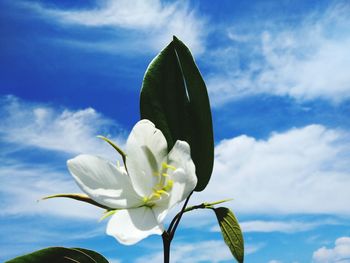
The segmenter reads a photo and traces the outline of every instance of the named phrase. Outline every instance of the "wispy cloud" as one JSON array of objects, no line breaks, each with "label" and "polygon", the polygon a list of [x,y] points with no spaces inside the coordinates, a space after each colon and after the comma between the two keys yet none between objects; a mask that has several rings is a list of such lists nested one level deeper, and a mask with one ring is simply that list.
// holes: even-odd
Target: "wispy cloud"
[{"label": "wispy cloud", "polygon": [[[25,102],[14,97],[9,96],[0,98],[0,144],[2,148],[0,155],[0,179],[2,186],[0,190],[0,219],[4,228],[0,240],[7,241],[2,245],[5,251],[1,255],[1,259],[13,257],[21,253],[28,253],[48,245],[60,245],[71,240],[84,240],[104,234],[103,224],[91,226],[90,223],[96,224],[104,211],[93,206],[72,200],[58,199],[39,201],[43,197],[58,193],[77,193],[82,192],[67,171],[65,159],[69,156],[86,151],[97,154],[101,153],[108,155],[109,146],[94,140],[95,134],[99,130],[113,130],[114,124],[91,109],[74,111],[66,110],[58,110],[48,105]],[[56,160],[46,163],[37,159],[47,155],[53,155]],[[64,225],[66,219],[70,220],[70,224]],[[114,152],[109,158],[117,156]],[[90,230],[80,228],[88,226]]]},{"label": "wispy cloud", "polygon": [[271,260],[267,263],[284,263],[282,261],[278,260]]},{"label": "wispy cloud", "polygon": [[[272,221],[255,220],[251,221],[244,221],[239,223],[244,233],[255,232],[262,232],[266,233],[270,232],[274,232],[291,233],[307,231],[311,230],[323,225],[330,224],[338,224],[334,221],[324,221],[326,220],[320,221],[307,222],[297,221]],[[217,225],[210,230],[217,232],[221,231]]]},{"label": "wispy cloud", "polygon": [[335,247],[331,248],[322,247],[315,251],[312,258],[314,263],[321,263],[334,262],[349,263],[350,261],[350,237],[339,237],[335,242]]},{"label": "wispy cloud", "polygon": [[[287,96],[301,101],[317,99],[325,99],[337,103],[350,98],[350,76],[347,70],[350,66],[350,19],[348,15],[350,7],[346,1],[341,4],[330,6],[326,11],[315,11],[302,19],[297,25],[291,25],[286,22],[276,22],[270,21],[254,24],[244,34],[240,33],[239,25],[227,30],[226,37],[232,42],[225,48],[220,48],[220,52],[214,52],[210,60],[218,70],[208,77],[208,84],[213,103],[216,107],[239,97],[260,94],[267,94],[279,96]],[[241,48],[244,52],[240,53]]]},{"label": "wispy cloud", "polygon": [[[201,262],[210,262],[217,263],[225,261],[232,260],[233,257],[229,249],[225,244],[224,241],[214,240],[210,240],[206,241],[186,243],[180,243],[172,245],[171,257],[172,262],[194,263]],[[151,255],[143,256],[136,260],[136,263],[149,262],[162,262],[163,258],[163,253],[156,253]],[[264,246],[263,244],[246,244],[245,251],[246,255],[251,254],[256,252]],[[214,256],[213,251],[216,251]]]},{"label": "wispy cloud", "polygon": [[[0,190],[2,201],[0,205],[0,216],[9,215],[23,216],[43,214],[48,214],[66,217],[84,218],[97,220],[102,210],[79,202],[61,199],[37,202],[42,197],[58,193],[70,193],[81,192],[67,171],[65,160],[77,154],[86,153],[100,155],[112,160],[120,157],[109,145],[96,137],[99,133],[116,139],[120,145],[124,145],[123,132],[117,124],[101,115],[91,108],[73,111],[68,109],[57,109],[49,105],[29,103],[12,96],[7,96],[0,99],[0,133],[1,137],[0,144],[2,146],[0,166],[0,178],[4,186]],[[35,155],[51,155],[55,153],[58,161],[40,162]]]},{"label": "wispy cloud", "polygon": [[[89,244],[90,240],[95,240],[105,236],[105,224],[103,223],[98,224],[96,221],[90,220],[82,220],[82,218],[75,218],[78,220],[72,220],[72,218],[66,219],[62,217],[51,216],[51,214],[47,214],[40,216],[31,214],[25,215],[20,216],[2,217],[0,219],[3,227],[0,236],[0,245],[2,249],[0,256],[1,263],[2,262],[25,253],[29,253],[50,246],[63,246],[70,247],[77,246],[77,242]],[[65,209],[75,209],[69,206]]]},{"label": "wispy cloud", "polygon": [[74,154],[86,153],[103,155],[112,154],[113,152],[105,143],[95,136],[102,135],[114,138],[122,146],[124,142],[123,131],[116,123],[100,114],[91,108],[79,110],[57,109],[49,105],[33,103],[29,103],[12,96],[0,97],[0,113],[1,121],[0,126],[1,142],[9,143],[22,148],[28,146]]},{"label": "wispy cloud", "polygon": [[234,138],[221,141],[216,147],[214,170],[211,181],[205,191],[194,195],[194,199],[203,201],[224,199],[230,197],[235,198],[230,204],[236,211],[248,213],[279,214],[277,213],[290,214],[305,213],[350,214],[347,202],[350,198],[350,194],[348,190],[350,186],[350,173],[348,165],[350,153],[349,134],[345,131],[330,129],[320,125],[311,125],[306,127],[292,129],[283,133],[275,133],[265,140],[258,140],[244,135]]},{"label": "wispy cloud", "polygon": [[266,246],[265,245],[264,243],[258,243],[254,244],[246,242],[245,241],[244,250],[245,255],[249,255],[257,252]]},{"label": "wispy cloud", "polygon": [[207,34],[208,26],[204,18],[200,17],[189,5],[189,3],[180,1],[172,2],[163,2],[159,0],[144,1],[140,0],[135,1],[121,0],[98,0],[94,8],[88,9],[76,9],[72,10],[62,9],[46,6],[42,4],[26,2],[26,6],[46,18],[62,24],[81,26],[88,28],[107,28],[115,30],[115,36],[114,41],[104,42],[98,41],[92,42],[88,42],[81,40],[69,40],[65,43],[74,43],[82,46],[86,43],[88,48],[93,48],[93,44],[97,44],[97,49],[108,51],[116,51],[120,50],[132,52],[158,51],[170,41],[174,34],[186,42],[193,51],[198,54],[204,51],[205,47],[205,38]]},{"label": "wispy cloud", "polygon": [[[58,193],[77,193],[81,192],[68,172],[58,172],[53,169],[48,167],[34,168],[31,166],[21,164],[6,166],[3,163],[0,168],[0,176],[3,186],[0,190],[0,194],[2,197],[2,201],[0,205],[0,216],[7,216],[11,215],[16,216],[48,215],[93,220],[97,221],[101,214],[102,210],[94,207],[90,205],[81,203],[73,200],[55,199],[37,202],[42,198],[46,196]],[[64,162],[61,168],[65,168]]]}]

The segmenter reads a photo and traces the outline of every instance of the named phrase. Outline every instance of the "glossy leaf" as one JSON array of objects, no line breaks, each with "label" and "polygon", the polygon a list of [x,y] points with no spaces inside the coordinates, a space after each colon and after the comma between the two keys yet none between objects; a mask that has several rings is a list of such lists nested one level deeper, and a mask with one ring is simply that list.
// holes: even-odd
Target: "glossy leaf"
[{"label": "glossy leaf", "polygon": [[65,263],[109,263],[103,256],[98,253],[91,250],[84,249],[80,248],[75,248],[53,247],[49,247],[51,248],[46,248],[32,253],[17,257],[4,263]]},{"label": "glossy leaf", "polygon": [[214,148],[212,122],[210,106],[206,86],[200,73],[189,50],[181,41],[174,37],[173,41],[152,61],[147,70],[144,78],[140,98],[140,106],[141,118],[151,120],[163,133],[167,140],[169,151],[177,140],[184,140],[188,142],[191,148],[191,155],[196,167],[196,174],[198,178],[198,182],[195,191],[202,191],[206,186],[209,181],[212,171],[214,155]]},{"label": "glossy leaf", "polygon": [[239,263],[244,262],[244,244],[242,232],[238,222],[231,210],[227,208],[223,207],[214,208],[215,213],[217,217],[224,240],[233,255]]}]

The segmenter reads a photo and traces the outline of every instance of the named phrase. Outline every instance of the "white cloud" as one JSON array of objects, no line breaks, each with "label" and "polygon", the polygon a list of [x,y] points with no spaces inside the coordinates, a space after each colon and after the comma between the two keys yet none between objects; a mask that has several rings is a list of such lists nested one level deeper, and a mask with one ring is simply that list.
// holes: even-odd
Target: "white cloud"
[{"label": "white cloud", "polygon": [[269,214],[294,214],[303,213],[350,214],[348,202],[350,198],[350,172],[348,166],[350,155],[349,133],[338,130],[328,129],[320,125],[311,125],[305,127],[292,129],[283,133],[275,133],[265,140],[258,140],[244,135],[234,138],[221,141],[215,148],[215,158],[214,171],[210,182],[204,191],[193,196],[194,201],[199,202],[235,198],[230,204],[234,211],[242,213]]},{"label": "white cloud", "polygon": [[[0,176],[3,186],[0,190],[2,201],[0,205],[0,216],[17,215],[23,216],[42,215],[50,215],[91,220],[97,221],[102,214],[103,210],[90,205],[73,200],[63,199],[53,199],[37,202],[42,198],[49,195],[60,193],[77,193],[82,192],[71,177],[68,172],[58,172],[46,167],[37,167],[37,165],[27,166],[20,164],[14,165],[1,165],[0,170]],[[65,167],[64,162],[61,167]]]},{"label": "white cloud", "polygon": [[258,251],[264,247],[265,247],[265,244],[264,243],[260,243],[252,244],[245,242],[244,247],[244,254],[247,255],[252,254]]},{"label": "white cloud", "polygon": [[[86,152],[105,156],[111,159],[119,156],[106,143],[94,136],[100,133],[107,135],[117,135],[121,130],[116,124],[91,109],[73,111],[65,109],[57,109],[48,105],[29,103],[12,96],[0,97],[0,144],[2,149],[0,153],[0,179],[1,183],[0,194],[1,198],[0,209],[0,218],[5,219],[5,227],[2,232],[7,237],[3,257],[12,258],[20,253],[28,253],[48,245],[61,245],[72,240],[82,240],[104,235],[106,222],[98,222],[102,215],[103,210],[88,204],[69,199],[61,198],[39,201],[43,197],[54,194],[63,193],[82,193],[67,170],[65,160],[69,156]],[[48,164],[37,158],[46,154],[54,154],[55,160],[48,158]],[[65,226],[67,220],[71,222]]]},{"label": "white cloud", "polygon": [[[304,18],[297,27],[275,22],[262,26],[260,22],[254,33],[248,32],[241,36],[235,33],[232,29],[228,31],[227,38],[233,40],[232,45],[234,50],[244,49],[244,55],[240,55],[236,52],[227,53],[222,56],[217,56],[218,61],[228,61],[226,67],[219,67],[219,72],[208,77],[209,91],[212,97],[213,105],[218,106],[236,98],[260,94],[268,94],[280,96],[288,96],[302,101],[322,98],[337,103],[350,98],[350,76],[347,69],[350,68],[350,19],[348,15],[350,8],[348,3],[330,7],[322,13],[316,12]],[[238,65],[240,61],[244,64],[244,68]],[[231,60],[237,60],[236,64],[231,64]],[[253,35],[261,37],[251,37]]]},{"label": "white cloud", "polygon": [[[223,241],[215,240],[206,241],[187,243],[177,243],[172,246],[171,257],[172,262],[194,263],[201,262],[211,262],[216,263],[224,261],[232,260],[233,257],[229,249]],[[163,253],[156,253],[150,255],[141,257],[136,260],[136,263],[149,262],[163,262]],[[251,254],[256,252],[263,247],[263,244],[246,244],[245,249],[245,255]],[[215,254],[212,252],[215,251]]]},{"label": "white cloud", "polygon": [[159,0],[151,0],[147,1],[139,0],[135,1],[121,0],[103,0],[97,1],[96,7],[91,9],[82,9],[66,10],[49,7],[36,3],[27,3],[28,6],[45,17],[52,18],[59,22],[64,24],[77,25],[88,27],[107,27],[119,30],[126,30],[117,37],[114,42],[102,43],[98,41],[94,43],[74,41],[76,44],[83,45],[85,43],[91,48],[96,43],[97,49],[104,49],[108,51],[116,50],[120,49],[132,51],[138,50],[143,52],[148,50],[153,51],[158,51],[171,41],[173,35],[177,36],[185,42],[194,52],[198,54],[204,51],[204,40],[208,26],[203,18],[197,16],[197,14],[189,7],[188,3],[179,1],[173,2],[163,2]]},{"label": "white cloud", "polygon": [[335,242],[335,246],[332,248],[321,247],[313,253],[313,258],[312,258],[314,263],[329,263],[334,262],[349,263],[350,261],[350,237],[339,237]]},{"label": "white cloud", "polygon": [[[90,205],[67,199],[55,199],[37,202],[42,197],[58,193],[77,193],[81,192],[66,168],[65,159],[81,153],[97,154],[111,160],[119,157],[115,150],[102,140],[95,137],[100,134],[110,137],[114,137],[114,141],[120,141],[119,145],[124,146],[124,140],[118,133],[122,133],[120,128],[115,123],[101,115],[91,108],[74,111],[66,109],[59,110],[47,105],[28,103],[12,96],[0,97],[0,143],[2,147],[0,166],[0,178],[3,186],[0,190],[0,195],[3,196],[0,206],[0,216],[7,215],[27,215],[48,214],[69,217],[92,219],[97,220],[101,214],[101,210]],[[58,152],[57,158],[62,159],[62,163],[53,163],[43,164],[39,162],[35,163],[36,159],[29,161],[22,157],[41,152],[45,154],[46,150]],[[15,159],[19,155],[22,159]],[[111,131],[114,136],[110,135]]]},{"label": "white cloud", "polygon": [[72,243],[81,242],[79,243],[86,242],[90,239],[105,235],[104,232],[104,226],[98,225],[94,222],[90,224],[85,221],[72,221],[71,219],[66,221],[59,218],[60,222],[58,223],[52,218],[44,217],[46,218],[41,218],[29,219],[27,216],[26,220],[18,220],[14,221],[12,217],[11,223],[3,224],[2,231],[2,244],[1,259],[6,261],[18,256],[42,249],[49,246],[64,246],[71,247]]},{"label": "white cloud", "polygon": [[[254,220],[252,221],[246,221],[240,222],[240,226],[244,233],[253,232],[275,232],[290,233],[301,232],[311,230],[316,228],[319,226],[327,224],[338,224],[334,221],[316,221],[312,222],[290,221],[272,221]],[[219,226],[216,226],[211,229],[212,231],[219,232],[220,230]]]},{"label": "white cloud", "polygon": [[112,156],[115,152],[100,139],[96,138],[97,135],[112,136],[115,141],[123,146],[124,140],[121,134],[123,133],[116,123],[104,117],[91,108],[74,111],[67,109],[58,110],[47,105],[37,104],[32,104],[22,101],[15,97],[11,96],[0,98],[0,114],[1,120],[0,127],[1,141],[14,144],[18,147],[32,146],[50,150],[65,152],[71,154],[77,154],[86,153]]}]

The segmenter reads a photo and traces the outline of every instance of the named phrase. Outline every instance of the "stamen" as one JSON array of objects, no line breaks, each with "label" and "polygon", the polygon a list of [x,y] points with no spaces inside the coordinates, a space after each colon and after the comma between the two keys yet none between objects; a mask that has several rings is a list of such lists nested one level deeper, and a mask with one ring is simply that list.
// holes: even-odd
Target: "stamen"
[{"label": "stamen", "polygon": [[163,189],[166,191],[169,191],[173,186],[174,181],[172,180],[168,180],[166,185]]},{"label": "stamen", "polygon": [[143,197],[143,202],[146,203],[147,203],[148,199],[149,201],[148,197]]},{"label": "stamen", "polygon": [[155,197],[158,199],[162,198],[161,197],[161,195],[156,192],[154,192],[153,194],[152,192],[150,199],[153,199]]},{"label": "stamen", "polygon": [[169,169],[176,170],[176,167],[171,165],[168,165],[167,168]]},{"label": "stamen", "polygon": [[166,173],[162,173],[162,176],[166,177],[170,176]]},{"label": "stamen", "polygon": [[165,162],[162,163],[162,168],[165,169],[169,169],[176,170],[176,167],[173,166],[168,164]]},{"label": "stamen", "polygon": [[169,194],[164,190],[159,190],[156,192],[162,195],[163,194]]}]

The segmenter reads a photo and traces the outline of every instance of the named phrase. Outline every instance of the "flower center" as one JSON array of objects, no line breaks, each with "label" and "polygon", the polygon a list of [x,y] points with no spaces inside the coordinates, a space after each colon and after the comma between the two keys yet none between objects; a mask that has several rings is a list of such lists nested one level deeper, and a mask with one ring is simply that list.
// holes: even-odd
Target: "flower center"
[{"label": "flower center", "polygon": [[153,190],[153,192],[148,196],[143,197],[143,201],[145,206],[147,206],[151,207],[155,205],[155,203],[163,198],[167,198],[169,195],[169,191],[172,189],[174,181],[169,178],[169,173],[171,173],[176,170],[176,167],[170,165],[163,161],[160,171],[153,172],[153,176],[159,177],[158,183],[154,185]]}]

